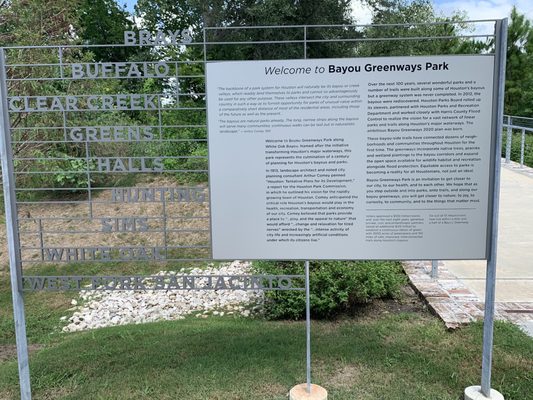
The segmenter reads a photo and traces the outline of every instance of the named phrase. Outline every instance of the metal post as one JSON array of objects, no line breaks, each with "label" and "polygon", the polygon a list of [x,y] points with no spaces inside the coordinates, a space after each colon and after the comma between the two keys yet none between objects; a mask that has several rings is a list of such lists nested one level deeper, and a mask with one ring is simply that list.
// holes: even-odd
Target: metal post
[{"label": "metal post", "polygon": [[310,306],[310,291],[309,268],[309,261],[305,261],[305,280],[306,302],[306,374],[307,392],[311,394],[311,329]]},{"label": "metal post", "polygon": [[494,101],[496,102],[494,119],[495,131],[494,139],[496,142],[494,148],[493,160],[494,166],[492,188],[492,199],[491,232],[489,256],[487,260],[486,279],[485,308],[484,312],[481,392],[485,397],[490,398],[491,392],[491,372],[493,348],[494,315],[495,307],[495,292],[496,270],[498,227],[499,199],[501,163],[501,135],[503,118],[503,101],[505,77],[505,67],[507,36],[507,19],[496,21],[496,38],[495,69],[496,83]]},{"label": "metal post", "polygon": [[5,51],[1,48],[0,55],[0,93],[2,109],[0,113],[0,156],[1,160],[6,220],[6,232],[9,256],[10,271],[16,340],[18,365],[21,400],[31,400],[31,395],[29,363],[23,294],[22,287],[22,272],[20,254],[20,245],[18,229],[18,217],[16,204],[14,175],[12,158],[11,135],[8,108],[5,63]]},{"label": "metal post", "polygon": [[439,275],[438,266],[438,260],[432,260],[431,278],[434,279],[438,279]]},{"label": "metal post", "polygon": [[307,59],[307,26],[304,26],[304,55],[304,59]]},{"label": "metal post", "polygon": [[523,168],[524,163],[524,159],[525,141],[525,128],[522,128],[521,140],[521,144],[520,163],[520,167]]},{"label": "metal post", "polygon": [[511,116],[508,116],[507,130],[506,149],[506,154],[505,161],[506,163],[510,163],[511,152],[512,136],[511,120]]}]

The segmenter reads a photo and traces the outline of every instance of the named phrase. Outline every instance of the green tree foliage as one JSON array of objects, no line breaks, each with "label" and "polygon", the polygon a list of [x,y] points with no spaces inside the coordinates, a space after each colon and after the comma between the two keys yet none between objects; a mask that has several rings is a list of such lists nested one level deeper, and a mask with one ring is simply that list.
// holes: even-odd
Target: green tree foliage
[{"label": "green tree foliage", "polygon": [[515,7],[512,8],[508,32],[507,53],[506,79],[505,96],[505,114],[524,116],[533,116],[533,25],[523,14],[519,14]]},{"label": "green tree foliage", "polygon": [[[465,15],[457,11],[450,16],[444,18],[437,15],[431,0],[367,0],[373,11],[372,24],[384,25],[371,27],[365,30],[365,38],[378,38],[385,37],[393,39],[388,41],[371,41],[362,45],[357,54],[361,56],[390,56],[421,55],[475,53],[485,48],[486,44],[474,42],[460,38],[461,31],[466,27],[461,22],[465,20]],[[395,26],[385,26],[389,24],[399,24]],[[433,39],[436,37],[443,37],[440,39]]]},{"label": "green tree foliage", "polygon": [[77,19],[77,10],[80,4],[80,0],[56,0],[52,1],[40,0],[4,0],[0,2],[0,46],[19,45],[42,45],[64,43],[72,39],[72,22]]},{"label": "green tree foliage", "polygon": [[[226,27],[300,25],[337,24],[352,24],[350,2],[346,0],[326,0],[318,2],[310,0],[304,0],[296,2],[285,0],[255,0],[203,1],[139,0],[136,8],[138,15],[142,17],[147,29],[177,30],[190,27],[194,33],[194,40],[199,41],[203,39],[203,27]],[[265,59],[298,58],[303,57],[303,48],[301,44],[288,44],[280,51],[280,45],[258,44],[244,44],[232,46],[218,46],[214,44],[208,47],[208,58],[220,60],[237,59]],[[212,42],[233,42],[283,40],[303,40],[303,28],[286,28],[282,30],[266,29],[215,29],[207,31],[207,41]],[[309,46],[309,57],[319,57],[334,56],[331,49],[337,49],[337,55],[339,46],[314,44]],[[317,32],[309,32],[308,39],[319,39]],[[197,52],[203,50],[197,47]]]},{"label": "green tree foliage", "polygon": [[[114,0],[81,0],[79,16],[79,30],[78,34],[82,40],[84,44],[119,44],[123,43],[124,31],[130,30],[134,30],[134,25],[127,11],[119,7]],[[94,56],[95,61],[120,62],[127,60],[139,50],[135,47],[98,47],[90,49]]]},{"label": "green tree foliage", "polygon": [[[286,0],[213,0],[209,1],[193,0],[139,0],[136,9],[137,16],[142,17],[143,28],[148,30],[179,31],[190,28],[194,42],[201,43],[204,38],[203,27],[277,26],[282,25],[353,24],[349,0],[325,0],[320,2],[305,0],[295,2]],[[253,60],[303,58],[304,52],[302,41],[305,31],[301,26],[281,29],[210,29],[205,32],[208,43],[206,57],[209,60]],[[168,88],[180,92],[180,107],[205,107],[205,91],[203,63],[204,49],[202,45],[192,45],[185,48],[171,47],[158,49],[158,57],[180,61],[180,80],[176,83],[180,88]],[[189,156],[202,157],[207,155],[205,128],[193,126],[205,124],[205,113],[200,111],[183,112],[162,112],[165,124],[182,127],[174,129],[167,129],[164,133],[167,139],[179,139],[179,143],[168,143],[158,150],[177,157]],[[353,53],[351,44],[337,42],[328,44],[316,43],[308,44],[307,53],[308,58],[345,56]],[[206,168],[206,160],[201,158],[166,160],[167,169],[190,169],[197,170]],[[324,30],[308,29],[308,40],[318,39],[341,38],[348,34],[344,29]],[[295,40],[300,42],[286,45],[249,43],[271,40]],[[205,174],[178,174],[178,180],[190,179],[197,180],[206,179]],[[235,45],[217,45],[218,42],[242,42]]]},{"label": "green tree foliage", "polygon": [[[17,170],[17,186],[46,187],[66,187],[75,188],[88,186],[85,143],[60,143],[64,138],[62,112],[29,113],[10,113],[10,122],[13,129],[13,150]],[[84,0],[13,0],[0,2],[0,46],[34,46],[66,44],[92,43],[100,32],[92,31],[89,38],[83,37],[90,30],[80,22],[84,17],[86,22],[94,19],[88,18],[88,14],[102,9]],[[88,63],[98,60],[107,60],[107,55],[71,48],[63,48],[61,55],[56,47],[40,49],[5,49],[7,62],[11,66],[7,68],[7,77],[17,79],[8,81],[8,94],[23,96],[60,96],[65,94],[76,95],[107,93],[121,93],[127,90],[122,83],[114,80],[63,80],[60,75],[61,69],[57,65],[60,59],[66,64],[75,62]],[[70,112],[68,116],[68,126],[105,125],[109,126],[136,125],[131,116],[120,112],[95,114],[88,112]],[[93,146],[92,156],[110,156],[120,153],[126,155],[123,143],[111,143],[106,146]],[[97,3],[112,9],[119,9],[114,2],[105,0]],[[116,27],[126,26],[118,13]],[[39,174],[42,170],[55,171],[55,174]],[[39,80],[42,78],[54,78],[54,80]],[[60,127],[55,130],[43,127]],[[20,63],[25,66],[12,66]]]}]

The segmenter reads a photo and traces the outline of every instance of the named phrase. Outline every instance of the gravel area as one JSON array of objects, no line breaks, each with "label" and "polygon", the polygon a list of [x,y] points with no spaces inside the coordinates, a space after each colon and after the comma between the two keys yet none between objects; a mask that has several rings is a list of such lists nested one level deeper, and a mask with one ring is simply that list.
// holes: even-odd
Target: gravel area
[{"label": "gravel area", "polygon": [[[74,315],[61,317],[61,321],[69,321],[63,329],[66,333],[119,325],[136,324],[165,320],[179,320],[188,315],[194,315],[200,318],[229,315],[248,317],[260,311],[264,298],[262,291],[228,290],[175,290],[171,291],[157,290],[140,291],[81,291],[78,299],[72,299]],[[180,275],[244,275],[251,274],[251,266],[249,262],[236,261],[216,267],[211,266],[205,269],[199,269],[174,271],[162,271],[158,274],[165,275],[173,274]]]}]

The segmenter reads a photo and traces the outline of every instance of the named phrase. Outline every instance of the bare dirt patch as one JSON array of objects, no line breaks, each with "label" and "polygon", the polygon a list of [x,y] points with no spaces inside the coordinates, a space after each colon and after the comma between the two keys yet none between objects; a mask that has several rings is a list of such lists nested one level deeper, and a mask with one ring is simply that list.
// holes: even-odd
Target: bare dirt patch
[{"label": "bare dirt patch", "polygon": [[415,313],[427,315],[430,315],[428,310],[425,304],[415,292],[410,285],[406,284],[401,289],[400,295],[395,299],[376,299],[367,304],[363,304],[353,308],[350,314],[350,317],[363,320],[371,320],[376,319],[388,314],[409,313]]},{"label": "bare dirt patch", "polygon": [[[0,362],[10,361],[11,360],[15,361],[17,357],[17,350],[16,345],[0,345]],[[30,354],[35,352],[43,348],[44,346],[37,344],[32,344],[27,346]]]},{"label": "bare dirt patch", "polygon": [[[19,226],[24,266],[47,260],[40,248],[67,247],[71,248],[90,247],[112,247],[129,246],[178,248],[192,246],[209,246],[209,207],[206,185],[193,186],[194,190],[201,190],[207,194],[203,202],[189,201],[141,202],[113,202],[111,189],[103,190],[93,195],[91,199],[67,195],[49,202],[44,201],[37,204],[21,204],[18,209]],[[116,218],[140,218],[145,218],[148,230],[114,231],[106,232],[103,227],[105,218],[111,226]],[[138,182],[133,188],[137,189],[148,188],[176,188],[175,180],[166,176]],[[5,225],[0,225],[0,265],[4,266],[8,265]],[[199,249],[195,252],[198,256],[207,255],[207,250]]]},{"label": "bare dirt patch", "polygon": [[354,382],[360,381],[361,376],[363,373],[363,368],[358,365],[349,364],[351,365],[346,365],[334,372],[332,376],[327,381],[329,385],[335,388],[348,388],[353,386]]}]

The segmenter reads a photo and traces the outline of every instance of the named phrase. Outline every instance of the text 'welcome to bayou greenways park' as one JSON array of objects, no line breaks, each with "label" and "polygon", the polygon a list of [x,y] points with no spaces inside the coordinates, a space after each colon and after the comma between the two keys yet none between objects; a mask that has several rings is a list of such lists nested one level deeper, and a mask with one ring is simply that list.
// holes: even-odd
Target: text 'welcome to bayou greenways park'
[{"label": "text 'welcome to bayou greenways park'", "polygon": [[494,57],[490,56],[435,56],[431,57],[408,57],[274,61],[212,62],[207,64],[208,106],[213,243],[214,258],[230,259],[234,257],[296,259],[396,259],[485,258],[487,246],[487,218],[489,210],[489,186]]}]

